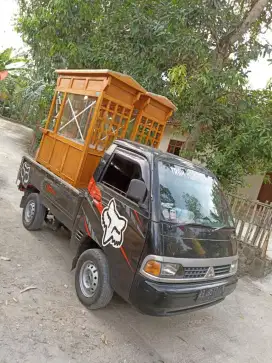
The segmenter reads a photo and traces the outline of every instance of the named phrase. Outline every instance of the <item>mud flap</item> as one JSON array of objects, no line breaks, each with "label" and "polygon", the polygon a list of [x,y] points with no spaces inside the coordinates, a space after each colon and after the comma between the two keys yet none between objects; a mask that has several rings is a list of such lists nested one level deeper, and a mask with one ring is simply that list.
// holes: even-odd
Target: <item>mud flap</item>
[{"label": "mud flap", "polygon": [[20,204],[20,208],[24,208],[26,202],[27,196],[28,198],[29,193],[24,192],[26,193],[22,196]]}]

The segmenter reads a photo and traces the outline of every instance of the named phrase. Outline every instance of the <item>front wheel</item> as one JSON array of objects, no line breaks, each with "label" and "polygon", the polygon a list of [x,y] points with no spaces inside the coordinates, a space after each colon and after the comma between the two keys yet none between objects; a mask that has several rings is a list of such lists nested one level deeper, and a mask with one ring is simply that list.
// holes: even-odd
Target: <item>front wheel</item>
[{"label": "front wheel", "polygon": [[28,230],[32,231],[41,229],[45,218],[46,213],[46,209],[44,205],[41,203],[40,196],[38,193],[32,193],[30,194],[29,194],[26,200],[23,210],[22,216],[22,220],[24,227]]},{"label": "front wheel", "polygon": [[88,308],[93,310],[105,307],[112,299],[113,291],[110,284],[109,268],[107,258],[101,249],[89,249],[82,253],[77,262],[75,273],[75,286],[77,295],[82,304]]}]

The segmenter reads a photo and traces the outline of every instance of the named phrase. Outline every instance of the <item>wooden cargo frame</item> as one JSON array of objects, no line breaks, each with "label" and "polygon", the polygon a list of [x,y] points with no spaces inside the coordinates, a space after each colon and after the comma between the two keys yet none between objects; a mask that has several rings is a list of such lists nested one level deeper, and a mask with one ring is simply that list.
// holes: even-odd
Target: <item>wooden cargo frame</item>
[{"label": "wooden cargo frame", "polygon": [[131,137],[131,139],[137,142],[151,146],[155,148],[158,148],[166,126],[167,121],[171,116],[175,109],[175,105],[169,100],[167,98],[153,93],[148,92],[142,95],[141,95],[135,106],[139,111],[137,116],[135,125]]},{"label": "wooden cargo frame", "polygon": [[[85,188],[87,185],[107,147],[117,138],[128,138],[154,147],[158,147],[167,121],[175,107],[169,100],[161,96],[148,93],[145,89],[129,76],[107,70],[58,70],[57,86],[46,124],[43,130],[43,136],[36,160],[58,176],[77,188]],[[132,129],[130,135],[126,133],[131,123]],[[83,129],[81,124],[82,120],[86,122]],[[87,106],[82,109],[82,105]]]}]

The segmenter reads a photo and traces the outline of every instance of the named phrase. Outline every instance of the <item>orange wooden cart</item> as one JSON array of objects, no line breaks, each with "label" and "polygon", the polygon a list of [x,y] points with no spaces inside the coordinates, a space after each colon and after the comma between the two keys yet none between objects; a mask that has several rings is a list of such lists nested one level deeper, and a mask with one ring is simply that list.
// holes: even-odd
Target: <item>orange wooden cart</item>
[{"label": "orange wooden cart", "polygon": [[52,103],[47,121],[43,131],[43,135],[36,160],[61,178],[77,188],[82,188],[87,186],[91,177],[106,149],[116,138],[125,138],[158,148],[167,121],[176,107],[165,97],[149,93],[130,76],[108,70],[57,70],[58,76],[56,91]]}]

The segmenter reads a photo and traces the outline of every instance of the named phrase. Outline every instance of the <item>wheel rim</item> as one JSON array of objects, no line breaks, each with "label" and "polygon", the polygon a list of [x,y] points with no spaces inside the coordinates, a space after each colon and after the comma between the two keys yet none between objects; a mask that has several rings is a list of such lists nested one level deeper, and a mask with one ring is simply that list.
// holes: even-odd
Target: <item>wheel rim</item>
[{"label": "wheel rim", "polygon": [[27,203],[25,210],[24,217],[27,224],[28,222],[28,224],[32,222],[33,218],[34,218],[36,206],[35,208],[35,202],[31,200]]},{"label": "wheel rim", "polygon": [[94,294],[97,288],[98,284],[98,270],[96,266],[91,261],[88,261],[84,262],[81,268],[79,277],[80,287],[82,292],[85,297],[92,297]]}]

